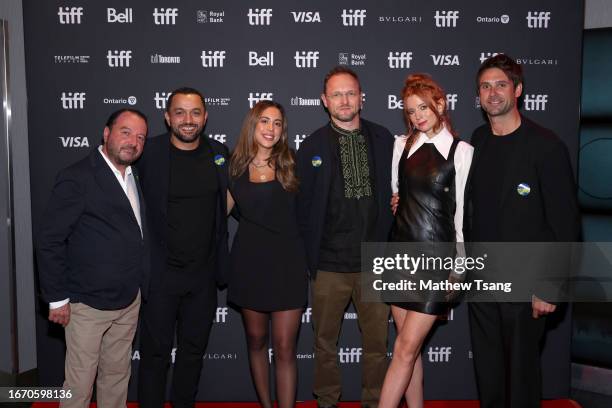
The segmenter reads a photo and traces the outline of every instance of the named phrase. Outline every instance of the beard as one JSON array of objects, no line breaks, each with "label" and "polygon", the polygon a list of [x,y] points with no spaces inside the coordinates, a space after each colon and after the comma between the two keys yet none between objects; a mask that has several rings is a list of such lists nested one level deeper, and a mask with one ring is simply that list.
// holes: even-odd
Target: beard
[{"label": "beard", "polygon": [[[192,123],[188,123],[175,126],[171,127],[172,134],[179,140],[184,143],[193,143],[198,140],[203,129],[203,126]],[[192,132],[186,132],[181,129],[186,127],[195,127],[195,130]]]}]

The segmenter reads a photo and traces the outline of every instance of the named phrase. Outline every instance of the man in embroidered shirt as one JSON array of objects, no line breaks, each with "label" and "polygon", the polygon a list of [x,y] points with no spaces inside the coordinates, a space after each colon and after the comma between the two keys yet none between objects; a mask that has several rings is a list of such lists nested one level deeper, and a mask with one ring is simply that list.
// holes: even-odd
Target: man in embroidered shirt
[{"label": "man in embroidered shirt", "polygon": [[42,296],[50,305],[49,320],[65,327],[66,347],[64,388],[71,391],[71,398],[60,402],[63,407],[87,407],[91,399],[94,380],[97,374],[97,404],[102,407],[125,407],[130,374],[131,346],[136,329],[141,296],[146,297],[148,285],[147,233],[144,214],[144,202],[139,193],[138,180],[131,165],[142,153],[147,131],[146,117],[140,112],[132,109],[122,109],[110,115],[103,132],[103,144],[86,158],[63,170],[58,174],[37,239],[37,254]]},{"label": "man in embroidered shirt", "polygon": [[361,262],[361,241],[387,241],[392,219],[388,204],[391,195],[390,174],[393,144],[393,137],[386,128],[361,118],[362,94],[359,79],[353,71],[345,67],[335,67],[326,76],[321,97],[330,117],[329,123],[316,131],[303,142],[298,153],[298,169],[301,184],[298,200],[298,213],[301,230],[305,239],[312,286],[313,321],[315,336],[315,354],[314,391],[319,407],[333,407],[337,405],[341,392],[341,381],[337,358],[337,343],[345,309],[352,299],[358,316],[363,348],[362,405],[376,408],[387,365],[388,306],[382,303],[362,303],[360,278]]}]

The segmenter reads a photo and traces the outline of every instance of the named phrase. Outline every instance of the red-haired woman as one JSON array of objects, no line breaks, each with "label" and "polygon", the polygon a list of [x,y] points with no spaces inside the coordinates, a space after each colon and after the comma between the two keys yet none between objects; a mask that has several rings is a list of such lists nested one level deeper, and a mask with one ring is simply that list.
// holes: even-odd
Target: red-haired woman
[{"label": "red-haired woman", "polygon": [[[474,148],[456,137],[452,128],[447,110],[445,94],[441,87],[426,74],[412,74],[406,79],[402,94],[404,106],[404,115],[408,128],[407,135],[396,139],[392,165],[392,190],[399,197],[391,238],[395,242],[463,242],[463,196]],[[418,300],[413,302],[393,303],[391,309],[396,324],[397,334],[392,360],[383,384],[379,408],[396,408],[404,394],[409,408],[423,408],[423,372],[420,352],[424,340],[439,315],[447,314],[449,304],[434,291],[419,293]]]},{"label": "red-haired woman", "polygon": [[294,407],[297,382],[296,343],[303,309],[307,302],[307,277],[304,245],[298,231],[295,203],[298,186],[295,170],[294,153],[289,149],[287,135],[287,123],[283,107],[274,101],[260,101],[250,110],[245,119],[230,164],[230,195],[228,192],[228,212],[236,205],[239,215],[239,225],[234,241],[231,254],[231,268],[228,281],[228,302],[240,307],[246,333],[251,373],[259,400],[264,408],[272,408],[269,383],[269,364],[268,355],[269,323],[271,319],[276,381],[276,389],[279,408]]}]

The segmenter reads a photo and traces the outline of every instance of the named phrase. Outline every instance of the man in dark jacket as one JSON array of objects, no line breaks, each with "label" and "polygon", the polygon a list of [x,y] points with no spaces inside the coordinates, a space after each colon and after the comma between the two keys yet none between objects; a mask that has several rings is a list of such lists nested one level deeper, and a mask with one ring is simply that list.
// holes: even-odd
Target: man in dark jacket
[{"label": "man in dark jacket", "polygon": [[387,337],[389,308],[385,303],[363,302],[361,298],[361,243],[369,241],[387,241],[392,219],[389,203],[391,195],[391,168],[393,137],[386,128],[361,118],[362,94],[358,76],[347,67],[335,67],[325,77],[322,100],[330,115],[329,123],[313,133],[302,143],[297,155],[298,172],[300,179],[300,192],[298,198],[298,214],[301,231],[305,240],[311,277],[313,320],[315,343],[314,393],[320,407],[336,407],[341,394],[341,381],[337,358],[337,342],[345,310],[351,299],[357,311],[361,331],[363,352],[362,405],[376,408],[387,366]]}]

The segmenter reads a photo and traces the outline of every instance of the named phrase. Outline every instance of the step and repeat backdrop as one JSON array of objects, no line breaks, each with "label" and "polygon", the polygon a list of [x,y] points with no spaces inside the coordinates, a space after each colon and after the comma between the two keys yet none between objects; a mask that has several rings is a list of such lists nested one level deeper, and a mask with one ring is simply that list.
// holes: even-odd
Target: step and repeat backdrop
[{"label": "step and repeat backdrop", "polygon": [[[309,134],[329,120],[320,99],[323,77],[331,67],[342,64],[355,70],[361,78],[364,102],[363,117],[387,126],[395,136],[405,133],[400,92],[407,74],[426,71],[443,85],[455,127],[462,138],[469,140],[472,130],[484,122],[476,93],[475,74],[482,60],[497,53],[507,53],[523,66],[526,77],[522,110],[525,115],[553,130],[568,144],[574,163],[577,151],[583,2],[550,0],[416,1],[289,1],[151,0],[110,1],[79,0],[46,1],[24,0],[33,224],[37,229],[57,171],[81,158],[100,143],[104,123],[109,113],[121,107],[135,107],[149,115],[151,136],[166,132],[162,113],[171,90],[183,86],[197,87],[206,96],[209,118],[204,135],[234,147],[245,112],[260,99],[272,99],[286,106],[291,146],[296,149]],[[225,304],[225,293],[220,291],[220,303],[204,363],[198,400],[255,400],[240,315]],[[471,399],[476,397],[465,305],[460,305],[446,320],[440,321],[423,350],[426,399]],[[548,321],[550,327],[543,353],[545,397],[568,396],[570,324],[567,309]],[[38,363],[41,385],[60,385],[63,379],[63,330],[46,322],[47,306],[41,303],[38,319]],[[356,313],[348,308],[337,352],[344,380],[343,400],[360,399],[360,361],[362,352]],[[298,348],[299,382],[298,399],[311,400],[313,355],[311,311],[308,307],[303,316]],[[135,379],[140,358],[137,341],[133,353],[133,379]],[[129,399],[138,399],[132,383]],[[390,340],[396,336],[391,323]]]}]

